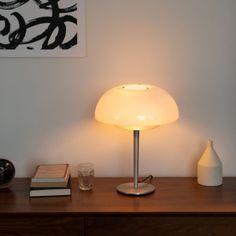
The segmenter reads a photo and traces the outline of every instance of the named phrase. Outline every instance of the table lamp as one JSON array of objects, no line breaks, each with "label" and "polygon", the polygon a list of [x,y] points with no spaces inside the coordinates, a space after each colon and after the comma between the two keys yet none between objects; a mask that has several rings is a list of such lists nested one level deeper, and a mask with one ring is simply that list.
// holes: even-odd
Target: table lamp
[{"label": "table lamp", "polygon": [[138,182],[139,174],[139,134],[140,130],[151,129],[177,120],[179,116],[178,108],[173,98],[164,90],[156,86],[145,84],[128,84],[115,87],[105,92],[99,100],[96,107],[95,114],[95,119],[100,122],[112,125],[129,130],[133,130],[133,157],[134,161],[133,174],[134,182],[121,184],[117,186],[117,191],[122,194],[139,196],[149,194],[155,191],[155,187],[151,184],[143,182]]}]

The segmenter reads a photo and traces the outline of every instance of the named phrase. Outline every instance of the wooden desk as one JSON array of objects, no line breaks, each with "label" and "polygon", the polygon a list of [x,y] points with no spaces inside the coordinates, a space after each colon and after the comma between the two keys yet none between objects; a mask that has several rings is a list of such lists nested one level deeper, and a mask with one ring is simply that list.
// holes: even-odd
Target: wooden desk
[{"label": "wooden desk", "polygon": [[59,235],[68,236],[73,235],[100,236],[133,235],[137,236],[141,235],[150,236],[154,235],[163,236],[192,236],[197,235],[236,236],[236,178],[225,178],[223,186],[215,187],[206,187],[198,185],[195,178],[154,178],[153,183],[156,187],[155,193],[141,197],[135,197],[118,194],[115,189],[118,184],[128,181],[123,178],[96,178],[93,191],[87,192],[79,191],[77,187],[77,180],[73,178],[72,185],[72,197],[59,197],[29,198],[29,189],[30,179],[23,179],[19,178],[14,180],[9,189],[0,190],[0,236],[17,235],[31,236],[44,235],[54,236]]}]

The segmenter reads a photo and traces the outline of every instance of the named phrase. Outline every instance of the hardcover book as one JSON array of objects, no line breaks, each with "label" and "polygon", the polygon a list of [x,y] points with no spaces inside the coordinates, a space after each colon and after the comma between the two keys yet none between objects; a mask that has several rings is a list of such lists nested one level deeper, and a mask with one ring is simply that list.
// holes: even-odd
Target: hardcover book
[{"label": "hardcover book", "polygon": [[69,179],[66,187],[52,188],[37,188],[31,187],[30,190],[30,197],[38,197],[55,196],[70,196],[71,194],[71,182],[69,177]]},{"label": "hardcover book", "polygon": [[34,176],[31,179],[31,185],[32,189],[34,187],[40,188],[41,187],[50,187],[48,188],[56,187],[54,188],[61,187],[66,187],[68,182],[69,176],[69,164],[55,164],[53,165],[39,165],[36,169]]}]

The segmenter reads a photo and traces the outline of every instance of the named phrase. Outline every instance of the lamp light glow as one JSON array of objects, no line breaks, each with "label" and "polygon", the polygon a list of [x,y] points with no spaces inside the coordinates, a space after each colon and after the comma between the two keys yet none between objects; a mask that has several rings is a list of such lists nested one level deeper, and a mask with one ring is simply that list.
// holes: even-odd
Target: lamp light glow
[{"label": "lamp light glow", "polygon": [[145,84],[128,84],[115,87],[105,92],[99,100],[96,107],[95,114],[95,119],[103,123],[117,126],[121,128],[132,130],[134,131],[134,183],[122,184],[117,187],[118,192],[130,195],[144,195],[152,192],[156,189],[153,185],[144,183],[138,183],[139,159],[139,131],[153,128],[176,121],[180,115],[176,103],[169,93],[162,89],[156,86]]},{"label": "lamp light glow", "polygon": [[142,130],[156,127],[160,125],[166,124],[174,121],[178,119],[179,115],[178,109],[176,104],[173,98],[164,90],[158,87],[150,85],[144,84],[129,84],[115,87],[107,91],[100,99],[96,107],[95,115],[95,119],[101,122],[121,127],[121,128],[133,130]]}]

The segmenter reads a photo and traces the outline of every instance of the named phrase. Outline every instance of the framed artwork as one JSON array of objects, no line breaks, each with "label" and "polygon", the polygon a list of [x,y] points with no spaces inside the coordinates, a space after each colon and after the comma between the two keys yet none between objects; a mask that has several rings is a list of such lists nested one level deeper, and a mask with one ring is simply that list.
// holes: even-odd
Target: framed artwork
[{"label": "framed artwork", "polygon": [[81,57],[85,56],[85,0],[0,0],[0,57]]}]

